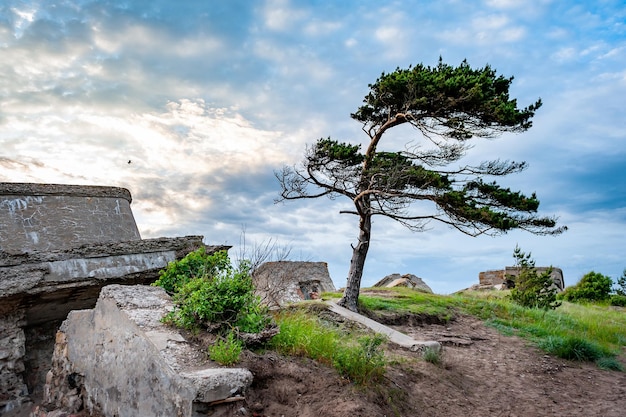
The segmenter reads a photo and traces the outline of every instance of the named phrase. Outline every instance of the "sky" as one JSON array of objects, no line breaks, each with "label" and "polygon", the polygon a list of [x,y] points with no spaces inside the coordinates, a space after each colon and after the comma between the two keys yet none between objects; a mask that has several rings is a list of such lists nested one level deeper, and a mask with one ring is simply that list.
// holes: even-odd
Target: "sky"
[{"label": "sky", "polygon": [[[242,250],[272,242],[290,250],[290,260],[325,261],[337,288],[345,286],[352,248],[358,233],[357,217],[339,212],[353,207],[348,199],[321,199],[275,203],[281,190],[273,172],[301,161],[306,145],[328,136],[341,141],[365,144],[367,139],[359,123],[350,118],[381,73],[421,63],[434,66],[441,57],[446,64],[459,65],[465,58],[472,67],[490,66],[503,76],[515,76],[510,92],[522,108],[541,98],[544,103],[533,119],[533,127],[523,134],[506,134],[494,139],[477,139],[461,164],[497,158],[528,162],[527,171],[498,179],[499,184],[539,196],[539,214],[557,216],[570,230],[559,236],[539,236],[517,231],[496,237],[470,237],[436,223],[416,234],[385,218],[375,218],[362,284],[366,288],[390,273],[419,275],[436,293],[448,294],[478,283],[478,272],[512,266],[516,244],[541,266],[561,267],[567,285],[573,285],[590,270],[618,278],[626,267],[626,9],[623,0],[485,0],[391,1],[369,0],[241,0],[219,1],[111,0],[105,1],[3,0],[0,4],[0,181],[119,186],[129,189],[134,198],[131,207],[143,238],[203,235],[206,244],[232,244],[231,257]],[[416,130],[402,132],[417,142],[422,139]]]}]

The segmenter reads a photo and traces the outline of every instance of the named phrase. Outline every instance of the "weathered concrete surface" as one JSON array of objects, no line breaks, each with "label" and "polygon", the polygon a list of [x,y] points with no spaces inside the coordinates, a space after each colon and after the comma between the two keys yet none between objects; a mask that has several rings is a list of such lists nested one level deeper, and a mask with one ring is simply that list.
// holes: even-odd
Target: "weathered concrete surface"
[{"label": "weathered concrete surface", "polygon": [[0,316],[0,416],[5,411],[9,411],[20,406],[21,400],[28,392],[27,388],[21,375],[24,371],[25,341],[25,335],[22,327],[24,323],[23,313],[18,311],[14,313]]},{"label": "weathered concrete surface", "polygon": [[254,272],[253,277],[257,293],[265,304],[273,307],[282,306],[289,303],[319,298],[321,292],[332,292],[336,290],[328,271],[327,263],[321,262],[277,261],[264,263]]},{"label": "weathered concrete surface", "polygon": [[[102,287],[109,284],[149,284],[158,278],[158,272],[169,263],[204,245],[201,236],[141,240],[130,206],[132,199],[129,191],[123,188],[113,187],[17,183],[0,183],[0,326],[0,414],[17,406],[22,402],[39,396],[54,345],[56,330],[70,311],[93,308]],[[207,247],[207,253],[229,248],[224,246]]]},{"label": "weathered concrete surface", "polygon": [[376,287],[386,287],[390,288],[395,287],[405,287],[428,293],[433,293],[432,289],[420,278],[412,274],[406,274],[402,275],[395,273],[387,276],[382,279],[373,286]]},{"label": "weathered concrete surface", "polygon": [[[505,288],[507,280],[518,276],[520,272],[520,267],[506,267],[502,270],[494,270],[484,271],[479,273],[479,283],[475,288],[482,289],[498,289]],[[535,267],[538,274],[544,273],[550,268],[552,268],[551,276],[555,285],[559,291],[563,291],[565,287],[563,273],[560,268],[552,267]]]},{"label": "weathered concrete surface", "polygon": [[64,322],[58,334],[52,370],[48,374],[45,390],[45,400],[53,408],[62,408],[70,412],[76,411],[83,404],[92,411],[96,410],[108,417],[164,416],[193,416],[197,409],[204,409],[208,403],[242,394],[252,382],[252,375],[247,369],[207,367],[206,362],[202,363],[192,360],[191,348],[182,335],[162,324],[159,319],[173,307],[170,298],[161,288],[145,286],[129,286],[114,285],[103,288],[95,308],[91,310],[73,311]]},{"label": "weathered concrete surface", "polygon": [[20,183],[0,183],[0,251],[16,253],[65,249],[88,243],[121,242],[141,239],[140,235],[130,208],[131,198],[130,192],[124,188],[112,187]]},{"label": "weathered concrete surface", "polygon": [[[15,254],[0,252],[0,298],[22,293],[35,294],[48,291],[52,288],[57,288],[62,284],[76,283],[82,281],[104,280],[115,277],[126,276],[148,270],[160,270],[180,255],[203,246],[202,236],[188,236],[177,238],[162,238],[100,244],[90,244],[64,250]],[[212,250],[227,249],[226,245],[208,248]]]},{"label": "weathered concrete surface", "polygon": [[335,313],[366,326],[376,332],[388,336],[391,342],[415,352],[419,352],[425,349],[432,349],[438,352],[441,350],[441,344],[436,341],[417,341],[405,334],[397,331],[376,321],[347,309],[338,305],[334,302],[328,302],[329,309]]},{"label": "weathered concrete surface", "polygon": [[[201,236],[188,236],[177,238],[165,238],[82,246],[65,250],[16,254],[0,253],[0,318],[21,314],[20,330],[25,337],[18,338],[12,337],[13,343],[21,341],[20,349],[25,353],[15,359],[11,345],[0,343],[0,385],[5,393],[0,395],[0,410],[29,399],[29,394],[37,397],[40,393],[54,345],[54,333],[70,311],[93,308],[102,287],[109,284],[144,284],[154,282],[158,277],[158,273],[169,262],[180,258],[203,245]],[[224,246],[206,246],[208,253],[229,248]],[[29,391],[24,390],[25,382]]]}]

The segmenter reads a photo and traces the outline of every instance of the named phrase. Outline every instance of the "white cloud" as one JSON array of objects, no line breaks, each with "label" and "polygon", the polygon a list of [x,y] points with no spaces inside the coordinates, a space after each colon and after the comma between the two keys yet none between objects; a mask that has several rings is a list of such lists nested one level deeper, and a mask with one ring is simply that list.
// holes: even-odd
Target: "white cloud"
[{"label": "white cloud", "polygon": [[289,0],[268,0],[263,10],[265,26],[271,30],[278,31],[284,31],[290,28],[292,28],[305,18],[306,14],[303,10],[299,10],[295,8],[291,7]]},{"label": "white cloud", "polygon": [[303,31],[306,35],[313,36],[329,36],[340,29],[343,25],[339,22],[327,21],[322,21],[316,20],[306,24]]},{"label": "white cloud", "polygon": [[562,47],[552,54],[551,58],[558,62],[565,62],[573,60],[577,58],[579,54],[577,50],[572,47]]}]

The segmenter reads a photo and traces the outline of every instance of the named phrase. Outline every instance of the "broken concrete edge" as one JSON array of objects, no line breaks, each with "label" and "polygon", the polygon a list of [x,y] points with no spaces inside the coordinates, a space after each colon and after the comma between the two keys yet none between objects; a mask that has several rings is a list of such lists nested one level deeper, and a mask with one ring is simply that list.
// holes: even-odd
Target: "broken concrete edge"
[{"label": "broken concrete edge", "polygon": [[86,197],[122,198],[131,203],[132,199],[130,191],[127,188],[106,186],[82,185],[49,184],[29,183],[20,183],[0,182],[0,195],[23,196],[63,196]]},{"label": "broken concrete edge", "polygon": [[[7,266],[0,265],[0,299],[21,294],[38,294],[44,292],[50,292],[74,282],[78,287],[87,280],[89,285],[93,285],[94,281],[111,279],[117,277],[126,277],[130,280],[134,275],[151,274],[157,277],[159,271],[165,268],[173,261],[200,247],[204,246],[209,254],[222,250],[228,250],[229,246],[207,246],[202,244],[202,237],[194,236],[189,238],[169,239],[159,239],[150,242],[140,241],[127,245],[114,244],[106,245],[99,245],[100,252],[78,255],[75,251],[66,251],[58,253],[54,256],[43,256],[45,261],[35,262],[39,257],[26,258],[31,262]],[[126,249],[120,254],[120,246]]]},{"label": "broken concrete edge", "polygon": [[133,253],[144,253],[168,251],[176,251],[177,255],[182,254],[186,255],[190,249],[196,249],[203,246],[207,249],[207,253],[212,253],[222,250],[228,250],[232,246],[222,245],[204,245],[202,241],[204,236],[196,235],[180,237],[163,237],[129,241],[94,244],[90,243],[63,250],[51,251],[35,251],[20,253],[11,253],[0,250],[0,267],[58,261],[76,258],[93,258],[122,255]]},{"label": "broken concrete edge", "polygon": [[47,403],[54,407],[68,407],[79,403],[64,404],[62,400],[76,394],[76,386],[68,386],[68,380],[81,380],[84,405],[92,411],[97,410],[107,415],[130,417],[139,415],[164,416],[190,416],[197,405],[208,405],[232,398],[240,398],[252,382],[252,375],[249,370],[241,368],[218,368],[205,360],[201,363],[190,362],[190,344],[175,330],[161,323],[160,319],[173,305],[171,299],[161,287],[110,285],[103,288],[95,308],[91,310],[72,311],[59,330],[52,360],[53,366],[46,380],[45,394]]},{"label": "broken concrete edge", "polygon": [[418,341],[405,334],[395,330],[376,321],[338,305],[335,301],[331,300],[326,302],[327,308],[331,311],[342,316],[347,319],[357,322],[369,328],[377,333],[386,335],[389,339],[389,341],[400,346],[408,349],[414,352],[423,352],[428,349],[438,352],[442,350],[441,344],[436,341]]}]

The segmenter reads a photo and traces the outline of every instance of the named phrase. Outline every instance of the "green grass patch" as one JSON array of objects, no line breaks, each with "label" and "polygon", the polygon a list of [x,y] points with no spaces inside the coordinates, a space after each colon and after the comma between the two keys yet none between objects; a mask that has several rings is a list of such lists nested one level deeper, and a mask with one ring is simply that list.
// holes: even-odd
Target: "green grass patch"
[{"label": "green grass patch", "polygon": [[308,357],[332,366],[341,374],[357,384],[362,385],[379,381],[384,374],[387,362],[382,346],[386,339],[378,335],[360,335],[345,330],[304,311],[292,310],[282,312],[275,317],[280,329],[280,333],[271,339],[269,347],[278,352],[288,355]]},{"label": "green grass patch", "polygon": [[611,353],[598,344],[583,338],[570,336],[549,336],[539,340],[538,346],[547,352],[561,358],[578,361],[596,361],[602,358],[611,356]]},{"label": "green grass patch", "polygon": [[231,331],[225,338],[221,338],[214,344],[208,348],[209,357],[210,359],[223,365],[231,365],[238,362],[243,348],[243,342],[237,339]]},{"label": "green grass patch", "polygon": [[447,322],[454,316],[456,307],[453,300],[450,297],[426,293],[406,288],[376,288],[374,292],[372,289],[365,289],[366,294],[362,294],[359,298],[359,304],[361,308],[373,311],[391,311],[401,313],[411,313],[419,315],[426,315],[436,317],[442,322]]}]

